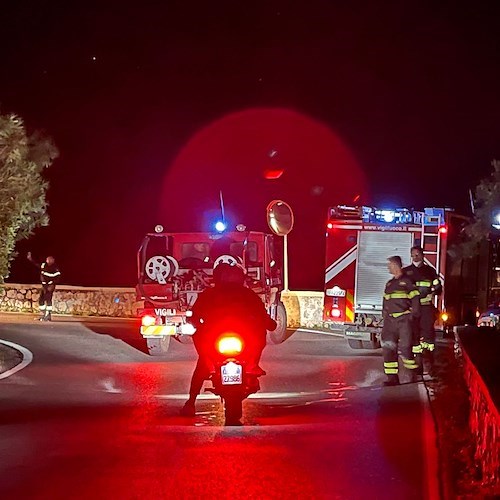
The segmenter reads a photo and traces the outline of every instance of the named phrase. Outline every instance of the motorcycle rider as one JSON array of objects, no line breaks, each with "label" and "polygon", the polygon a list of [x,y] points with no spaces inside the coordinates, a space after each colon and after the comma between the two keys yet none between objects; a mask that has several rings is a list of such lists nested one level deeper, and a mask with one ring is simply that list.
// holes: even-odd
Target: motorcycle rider
[{"label": "motorcycle rider", "polygon": [[198,297],[192,308],[191,324],[196,327],[196,331],[193,335],[194,344],[198,354],[198,360],[192,376],[188,400],[180,412],[185,416],[194,416],[196,396],[200,393],[204,380],[208,379],[213,368],[210,358],[217,336],[225,325],[237,331],[236,326],[240,325],[244,331],[249,333],[248,338],[244,337],[248,363],[246,372],[258,376],[266,374],[259,366],[260,358],[266,343],[267,330],[273,331],[278,325],[268,314],[262,301],[256,293],[245,286],[245,273],[243,268],[238,264],[219,263],[214,270],[213,275],[214,286],[203,291]]}]

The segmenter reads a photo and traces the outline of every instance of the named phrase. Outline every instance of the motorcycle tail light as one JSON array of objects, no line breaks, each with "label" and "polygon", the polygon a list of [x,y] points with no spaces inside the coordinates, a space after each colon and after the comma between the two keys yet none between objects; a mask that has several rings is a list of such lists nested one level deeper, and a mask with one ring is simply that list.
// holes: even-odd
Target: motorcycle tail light
[{"label": "motorcycle tail light", "polygon": [[151,315],[144,315],[141,320],[142,326],[152,326],[156,324],[156,317]]},{"label": "motorcycle tail light", "polygon": [[217,347],[218,351],[222,354],[229,355],[235,355],[241,353],[243,346],[243,344],[240,338],[235,336],[229,336],[221,338],[218,342]]}]

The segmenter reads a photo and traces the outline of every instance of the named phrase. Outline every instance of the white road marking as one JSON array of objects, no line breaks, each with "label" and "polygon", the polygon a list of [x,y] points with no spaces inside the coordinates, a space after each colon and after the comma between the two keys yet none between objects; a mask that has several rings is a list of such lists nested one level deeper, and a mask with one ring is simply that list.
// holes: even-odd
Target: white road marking
[{"label": "white road marking", "polygon": [[0,375],[0,379],[6,378],[12,375],[20,370],[24,368],[31,363],[33,359],[33,355],[31,351],[24,347],[20,345],[4,340],[0,340],[0,344],[1,343],[10,347],[22,353],[23,358],[21,362],[17,365],[11,369],[1,374]]}]

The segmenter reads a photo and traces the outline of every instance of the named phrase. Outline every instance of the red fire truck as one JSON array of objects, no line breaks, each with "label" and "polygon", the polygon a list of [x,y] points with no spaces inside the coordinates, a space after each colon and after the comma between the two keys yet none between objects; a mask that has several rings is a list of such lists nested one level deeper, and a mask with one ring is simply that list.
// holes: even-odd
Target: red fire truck
[{"label": "red fire truck", "polygon": [[387,270],[387,257],[399,254],[405,266],[410,264],[410,248],[415,245],[423,247],[425,261],[436,269],[443,285],[443,293],[435,299],[435,304],[440,312],[439,321],[440,328],[448,329],[455,324],[475,324],[475,313],[482,302],[479,294],[481,278],[478,259],[465,259],[454,253],[453,244],[458,243],[463,236],[463,228],[469,220],[449,209],[439,208],[426,208],[422,211],[403,209],[381,209],[372,207],[340,205],[329,209],[327,225],[326,244],[325,293],[323,319],[328,328],[342,330],[351,348],[380,348],[380,336],[382,325],[382,298],[385,284],[391,277]]},{"label": "red fire truck", "polygon": [[190,310],[200,292],[211,286],[214,267],[220,262],[239,263],[245,267],[247,274],[247,283],[262,299],[271,315],[278,323],[277,330],[268,333],[268,341],[276,344],[284,341],[286,330],[286,311],[280,296],[283,286],[283,252],[281,238],[271,234],[249,231],[243,226],[238,226],[237,231],[218,233],[173,233],[165,232],[162,226],[157,226],[154,232],[146,235],[139,249],[137,257],[138,273],[138,283],[136,289],[137,300],[143,306],[137,310],[141,320],[141,334],[146,340],[151,355],[163,354],[167,351],[172,337],[182,342],[190,340],[194,330],[187,320],[190,315]]}]

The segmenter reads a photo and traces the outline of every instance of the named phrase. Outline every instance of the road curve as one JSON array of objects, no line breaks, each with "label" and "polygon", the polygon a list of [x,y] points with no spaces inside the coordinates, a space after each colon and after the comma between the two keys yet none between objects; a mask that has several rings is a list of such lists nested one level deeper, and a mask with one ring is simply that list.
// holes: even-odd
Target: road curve
[{"label": "road curve", "polygon": [[432,422],[422,384],[408,384],[393,388],[381,388],[382,376],[380,352],[351,351],[340,338],[296,331],[284,344],[266,347],[262,363],[269,374],[262,379],[262,391],[246,402],[243,428],[223,427],[221,406],[216,398],[205,395],[198,403],[195,419],[180,417],[178,412],[184,400],[195,359],[193,346],[174,343],[164,360],[148,357],[133,322],[92,320],[66,321],[59,319],[50,324],[37,324],[23,319],[0,316],[0,338],[25,346],[35,355],[31,365],[0,382],[0,497],[7,498],[210,498],[363,498],[404,499],[438,498]]}]

